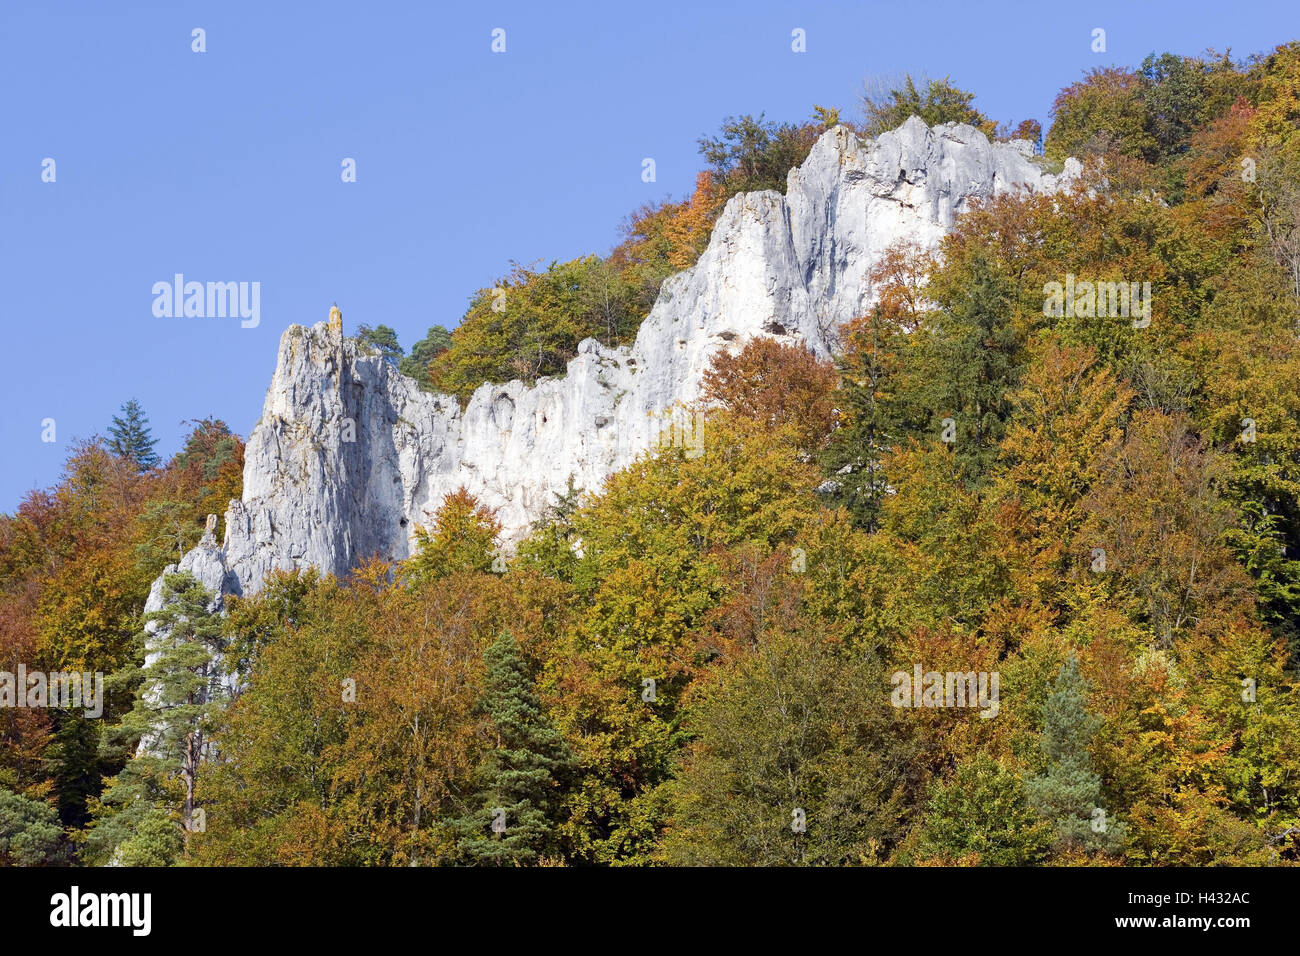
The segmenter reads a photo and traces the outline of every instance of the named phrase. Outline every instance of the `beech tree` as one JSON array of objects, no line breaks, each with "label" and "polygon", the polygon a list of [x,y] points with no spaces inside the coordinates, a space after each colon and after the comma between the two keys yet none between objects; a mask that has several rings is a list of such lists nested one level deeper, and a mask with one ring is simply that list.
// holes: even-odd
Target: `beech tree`
[{"label": "beech tree", "polygon": [[417,526],[415,533],[417,552],[405,563],[405,571],[411,581],[419,583],[435,580],[457,572],[490,570],[496,554],[496,541],[502,527],[492,510],[485,507],[462,486],[445,498],[432,518],[431,526]]}]

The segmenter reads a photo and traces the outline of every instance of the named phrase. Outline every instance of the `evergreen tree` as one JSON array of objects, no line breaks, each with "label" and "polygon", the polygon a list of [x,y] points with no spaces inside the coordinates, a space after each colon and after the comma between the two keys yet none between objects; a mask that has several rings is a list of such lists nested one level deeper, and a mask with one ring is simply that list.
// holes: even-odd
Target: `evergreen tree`
[{"label": "evergreen tree", "polygon": [[194,820],[195,782],[200,764],[210,749],[209,737],[224,702],[219,655],[223,646],[221,616],[211,608],[213,598],[190,572],[181,572],[164,575],[164,608],[144,615],[144,624],[156,624],[156,630],[139,635],[151,660],[141,672],[131,667],[113,676],[115,686],[140,680],[134,707],[110,733],[111,738],[137,750],[121,772],[110,781],[100,801],[92,803],[93,820],[85,839],[92,860],[102,863],[141,859],[149,865],[164,865],[182,849],[180,831],[173,821],[178,814],[184,823]]},{"label": "evergreen tree", "polygon": [[158,440],[152,437],[148,417],[133,397],[121,407],[122,415],[113,417],[109,432],[108,448],[115,455],[133,461],[142,472],[157,466],[159,459],[154,450]]},{"label": "evergreen tree", "polygon": [[58,858],[61,833],[56,812],[46,803],[23,796],[0,786],[0,860],[7,865],[34,866],[55,862]]},{"label": "evergreen tree", "polygon": [[424,338],[418,341],[412,346],[410,354],[400,361],[399,369],[403,374],[415,379],[423,389],[432,391],[433,387],[429,375],[429,365],[439,355],[451,346],[451,332],[441,325],[433,325],[427,332]]},{"label": "evergreen tree", "polygon": [[357,340],[364,345],[375,349],[385,358],[397,364],[403,359],[404,353],[398,341],[395,330],[385,325],[381,324],[373,328],[367,324],[363,324],[358,328]]},{"label": "evergreen tree", "polygon": [[982,252],[976,252],[967,265],[970,274],[960,277],[954,287],[935,290],[941,304],[932,327],[926,331],[910,380],[916,395],[928,413],[921,438],[927,442],[942,436],[944,419],[952,419],[954,433],[949,433],[956,475],[975,488],[988,478],[1013,409],[1009,396],[1019,379],[1024,358],[1023,344],[1011,320],[1013,297],[1010,284]]},{"label": "evergreen tree", "polygon": [[876,307],[867,317],[850,324],[847,335],[850,348],[836,360],[842,386],[837,394],[846,423],[834,432],[830,445],[821,456],[829,481],[820,489],[836,504],[846,508],[859,526],[875,531],[881,504],[890,487],[884,471],[884,459],[900,432],[899,414],[893,399],[904,333]]},{"label": "evergreen tree", "polygon": [[1123,839],[1124,828],[1121,823],[1109,819],[1101,805],[1101,779],[1092,771],[1088,744],[1101,723],[1100,719],[1088,713],[1086,684],[1079,673],[1076,657],[1072,653],[1058,673],[1044,708],[1045,720],[1041,748],[1049,763],[1046,773],[1027,782],[1026,790],[1030,804],[1056,825],[1058,849],[1114,850]]},{"label": "evergreen tree", "polygon": [[98,794],[103,776],[113,773],[120,765],[105,760],[100,748],[101,738],[98,719],[87,718],[75,712],[61,712],[58,716],[58,725],[45,756],[50,768],[59,816],[64,825],[74,829],[84,826],[88,819],[87,808],[89,799]]},{"label": "evergreen tree", "polygon": [[522,565],[534,568],[547,576],[570,581],[580,547],[580,538],[574,519],[582,506],[583,491],[575,486],[574,478],[571,474],[567,480],[567,490],[556,494],[556,500],[531,527],[531,534],[520,546],[516,557]]},{"label": "evergreen tree", "polygon": [[561,788],[573,761],[564,739],[543,710],[521,652],[510,631],[503,631],[484,654],[486,673],[482,708],[490,719],[495,744],[476,771],[476,788],[468,803],[476,809],[448,823],[466,863],[481,865],[528,865],[557,848],[556,828]]}]

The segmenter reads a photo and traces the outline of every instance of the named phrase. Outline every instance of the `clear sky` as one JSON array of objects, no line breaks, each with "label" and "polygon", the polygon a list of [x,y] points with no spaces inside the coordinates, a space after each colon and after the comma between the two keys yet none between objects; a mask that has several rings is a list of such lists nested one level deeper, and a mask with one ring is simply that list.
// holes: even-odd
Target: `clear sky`
[{"label": "clear sky", "polygon": [[[283,328],[322,321],[337,300],[350,333],[361,323],[391,325],[407,349],[433,324],[456,325],[472,293],[508,271],[511,259],[527,264],[609,251],[623,217],[646,201],[687,194],[700,167],[695,141],[729,115],[765,111],[771,120],[804,120],[815,103],[854,114],[864,78],[908,71],[943,77],[977,93],[976,106],[999,120],[1047,117],[1054,94],[1093,66],[1137,64],[1149,51],[1197,54],[1209,46],[1243,56],[1300,36],[1300,3],[1286,2],[854,2],[515,3],[357,2],[0,0],[0,450],[0,511],[12,511],[26,490],[56,482],[71,440],[103,431],[123,401],[135,396],[149,414],[164,457],[177,451],[188,418],[219,417],[245,437],[258,419]],[[237,318],[156,318],[152,287],[178,273],[197,281],[260,282],[260,325],[244,329]],[[343,158],[356,160],[357,182],[341,182]],[[55,419],[57,442],[42,443],[42,419]],[[1106,53],[1092,53],[1092,30],[1106,29]],[[506,52],[491,52],[493,28],[505,29]],[[194,28],[206,30],[206,53],[191,51]],[[645,157],[656,160],[657,182],[641,181]],[[790,49],[795,28],[806,31],[806,53]],[[44,159],[55,159],[55,182],[42,182]]]}]

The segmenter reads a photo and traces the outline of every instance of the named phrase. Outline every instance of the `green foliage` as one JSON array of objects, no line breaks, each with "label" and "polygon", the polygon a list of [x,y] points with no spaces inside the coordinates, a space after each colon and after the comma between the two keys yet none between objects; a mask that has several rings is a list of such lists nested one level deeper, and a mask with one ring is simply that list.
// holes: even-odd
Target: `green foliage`
[{"label": "green foliage", "polygon": [[147,629],[139,638],[151,658],[141,674],[131,666],[113,677],[115,687],[139,681],[135,704],[111,732],[111,738],[139,751],[108,784],[102,798],[92,808],[93,819],[84,837],[89,859],[101,864],[130,857],[149,860],[149,865],[162,865],[172,858],[159,856],[164,849],[180,849],[171,840],[158,841],[166,829],[159,824],[164,818],[174,830],[176,817],[190,822],[195,806],[194,792],[199,766],[205,757],[219,712],[226,704],[219,656],[224,644],[220,615],[211,609],[213,598],[189,571],[164,575],[164,607],[143,616]]},{"label": "green foliage", "polygon": [[840,112],[839,108],[830,108],[814,105],[812,119],[816,121],[823,130],[828,130],[833,128],[841,123]]},{"label": "green foliage", "polygon": [[415,531],[417,551],[405,564],[406,574],[411,581],[421,583],[432,581],[457,573],[490,570],[496,554],[496,541],[501,529],[492,511],[481,505],[462,487],[446,497],[434,517],[430,527],[417,527]]},{"label": "green foliage", "polygon": [[[0,709],[0,856],[11,862],[141,865],[389,865],[1294,864],[1300,852],[1300,289],[1299,44],[1238,65],[1225,57],[1150,56],[1137,70],[1100,70],[1060,95],[1048,149],[1093,160],[1079,184],[1048,195],[1007,193],[967,204],[935,256],[902,242],[883,250],[869,274],[872,310],[842,327],[835,365],[767,339],[720,352],[702,378],[699,401],[654,423],[668,439],[585,493],[571,481],[505,568],[495,516],[463,488],[444,499],[402,566],[369,561],[342,580],[308,569],[270,574],[255,595],[223,598],[222,619],[192,576],[166,576],[167,606],[150,616],[150,667],[138,621],[152,582],[241,491],[242,444],[220,421],[197,421],[182,453],[157,469],[91,441],[74,447],[60,481],[0,518],[0,664],[110,671],[105,721],[53,708]],[[583,336],[626,342],[666,276],[697,261],[724,200],[742,189],[778,187],[837,111],[819,108],[802,127],[743,117],[703,144],[710,164],[689,199],[643,206],[613,253],[516,273],[477,296],[456,333],[435,326],[406,358],[382,325],[367,340],[423,385],[467,397],[480,382],[560,374]],[[1001,674],[1001,709],[890,706],[886,674],[919,665],[927,671]],[[1046,284],[1075,279],[1152,282],[1152,323],[1045,309]],[[961,90],[911,83],[876,99],[875,122],[983,120]],[[227,669],[238,673],[239,695],[226,706]],[[206,832],[185,827],[197,808],[207,812]],[[996,135],[1038,137],[1030,121]]]},{"label": "green foliage", "polygon": [[959,766],[950,780],[933,787],[925,816],[919,832],[918,849],[922,855],[952,861],[968,860],[974,856],[981,866],[1020,866],[1042,862],[1052,842],[1051,825],[1041,821],[1027,802],[1019,774],[986,755],[981,755]]},{"label": "green foliage", "polygon": [[803,162],[815,141],[817,132],[829,118],[838,119],[838,114],[820,113],[817,126],[808,125],[780,124],[747,114],[739,117],[726,117],[718,135],[701,137],[698,142],[700,154],[708,163],[715,181],[723,186],[725,198],[743,192],[771,189],[784,193],[789,171]]},{"label": "green foliage", "polygon": [[575,552],[580,543],[575,518],[581,506],[583,495],[575,486],[573,476],[569,475],[566,491],[558,494],[556,500],[532,526],[530,535],[520,546],[516,556],[521,566],[530,567],[547,576],[571,580],[578,558]]},{"label": "green foliage", "polygon": [[159,867],[173,865],[181,855],[183,848],[182,830],[177,826],[171,813],[159,807],[148,807],[138,811],[134,809],[126,811],[123,819],[119,823],[131,822],[122,829],[128,834],[117,845],[112,860],[117,865],[131,867]]},{"label": "green foliage", "polygon": [[476,865],[527,865],[558,850],[557,826],[563,782],[568,775],[572,761],[566,743],[543,710],[517,643],[508,630],[503,632],[485,651],[485,688],[481,706],[490,724],[486,732],[491,745],[474,776],[474,788],[464,801],[470,812],[448,823],[464,861]]},{"label": "green foliage", "polygon": [[187,439],[183,449],[174,459],[173,464],[178,468],[196,472],[203,482],[214,482],[218,480],[223,470],[232,463],[242,464],[242,447],[237,436],[231,432],[225,422],[217,419],[204,419],[190,422],[194,427]]},{"label": "green foliage", "polygon": [[[357,593],[355,602],[334,582],[314,572],[279,575],[255,596],[236,601],[225,624],[233,653],[256,675],[250,687],[232,702],[216,730],[217,745],[226,759],[202,765],[199,782],[200,801],[209,809],[209,831],[192,838],[192,850],[203,863],[230,865],[281,865],[306,862],[300,855],[305,848],[317,865],[361,865],[377,858],[337,844],[335,829],[324,821],[323,807],[333,807],[349,822],[356,811],[353,782],[338,771],[348,755],[348,725],[360,722],[355,707],[342,704],[344,680],[358,678],[370,627],[382,620],[387,628],[395,627],[395,615],[378,613],[371,595]],[[366,846],[374,836],[366,833],[353,846]],[[367,687],[359,686],[356,697],[366,701]]]},{"label": "green foliage", "polygon": [[460,325],[451,333],[450,346],[433,358],[428,377],[436,390],[455,395],[464,403],[483,382],[502,382],[517,378],[531,384],[543,376],[563,375],[581,340],[594,336],[609,345],[618,344],[632,337],[643,315],[635,308],[634,291],[610,263],[593,255],[534,271],[520,266],[494,288],[479,290]]},{"label": "green foliage", "polygon": [[1227,111],[1238,98],[1251,93],[1251,80],[1238,71],[1227,54],[1212,60],[1165,53],[1148,55],[1136,71],[1116,67],[1096,68],[1057,96],[1053,109],[1054,121],[1047,139],[1047,154],[1054,157],[1114,154],[1155,164],[1164,164],[1188,151],[1193,135]]},{"label": "green foliage", "polygon": [[1139,71],[1145,81],[1143,104],[1146,114],[1146,126],[1160,156],[1168,156],[1185,148],[1192,133],[1205,124],[1208,94],[1206,72],[1203,65],[1192,59],[1165,53],[1158,57],[1152,52],[1143,61]]},{"label": "green foliage", "polygon": [[1053,120],[1045,146],[1048,156],[1058,158],[1104,153],[1114,150],[1124,156],[1141,158],[1154,152],[1155,143],[1147,129],[1143,98],[1144,84],[1140,74],[1119,68],[1096,68],[1087,74],[1085,80],[1077,82],[1058,95],[1053,106]]},{"label": "green foliage", "polygon": [[152,435],[147,415],[133,397],[121,407],[121,416],[114,415],[109,430],[108,449],[115,455],[133,462],[141,472],[157,466],[159,459],[154,449],[158,441]]},{"label": "green foliage", "polygon": [[357,339],[363,349],[376,351],[384,358],[394,363],[400,363],[404,357],[404,352],[398,341],[396,333],[393,329],[383,324],[373,327],[367,324],[363,324],[358,327]]},{"label": "green foliage", "polygon": [[937,80],[921,79],[922,85],[918,88],[916,79],[907,73],[899,86],[886,89],[868,89],[864,92],[862,106],[865,119],[862,130],[865,135],[874,137],[897,128],[912,116],[917,116],[930,126],[948,123],[959,123],[972,125],[991,135],[995,124],[972,106],[974,94],[952,86],[947,77]]},{"label": "green foliage", "polygon": [[820,640],[803,637],[773,637],[703,690],[690,708],[688,726],[697,739],[676,779],[665,787],[671,796],[670,826],[663,853],[667,863],[678,865],[857,865],[883,862],[905,833],[912,792],[909,764],[915,755],[914,729],[888,703],[881,663],[867,656],[840,654]]},{"label": "green foliage", "polygon": [[51,766],[51,772],[60,820],[67,827],[74,829],[84,826],[88,819],[90,801],[99,795],[103,775],[110,775],[120,768],[120,763],[104,759],[100,754],[101,737],[99,720],[88,718],[76,712],[60,713],[58,724],[46,754]]},{"label": "green foliage", "polygon": [[906,405],[901,409],[904,425],[899,439],[909,435],[929,445],[937,439],[952,450],[954,474],[973,488],[987,479],[1011,414],[1010,395],[1024,368],[1024,341],[1010,319],[1014,287],[988,259],[977,253],[964,265],[960,274],[952,277],[952,284],[935,283],[936,308],[918,331],[901,376],[907,387]]},{"label": "green foliage", "polygon": [[1087,687],[1079,672],[1077,660],[1072,654],[1062,666],[1052,686],[1044,708],[1044,724],[1041,749],[1049,764],[1045,774],[1027,781],[1025,787],[1029,802],[1056,826],[1058,848],[1083,847],[1092,850],[1115,850],[1123,843],[1124,824],[1111,818],[1101,803],[1101,778],[1092,771],[1088,746],[1102,721],[1087,711]]},{"label": "green foliage", "polygon": [[430,363],[451,346],[452,333],[439,324],[429,328],[425,336],[414,344],[409,355],[400,360],[399,369],[403,374],[415,379],[424,390],[433,390],[429,372]]},{"label": "green foliage", "polygon": [[56,813],[47,803],[28,798],[0,786],[0,858],[10,865],[35,866],[57,862],[60,851],[62,834]]}]

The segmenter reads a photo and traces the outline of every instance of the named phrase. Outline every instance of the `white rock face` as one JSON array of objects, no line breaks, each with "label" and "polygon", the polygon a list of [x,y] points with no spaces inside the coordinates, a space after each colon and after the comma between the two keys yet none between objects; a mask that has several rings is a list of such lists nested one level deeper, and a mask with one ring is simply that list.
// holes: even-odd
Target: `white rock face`
[{"label": "white rock face", "polygon": [[365,354],[324,324],[286,329],[262,415],[247,444],[243,496],[226,514],[225,547],[203,557],[203,570],[228,593],[254,593],[269,570],[312,565],[341,576],[371,554],[399,560],[411,554],[413,531],[461,484],[498,513],[509,543],[517,542],[569,481],[590,491],[651,446],[679,406],[697,397],[703,371],[719,348],[739,348],[750,336],[768,335],[830,354],[839,324],[866,312],[875,295],[866,276],[889,245],[904,239],[932,249],[971,200],[1019,189],[1052,192],[1079,171],[1074,161],[1060,177],[1046,175],[1017,144],[992,144],[974,127],[952,124],[931,129],[917,118],[865,145],[842,125],[823,134],[800,169],[790,171],[786,196],[772,190],[736,196],[728,202],[697,265],[666,280],[632,347],[606,348],[591,338],[582,343],[564,378],[480,386],[462,412],[454,398],[424,392],[382,358]]}]

